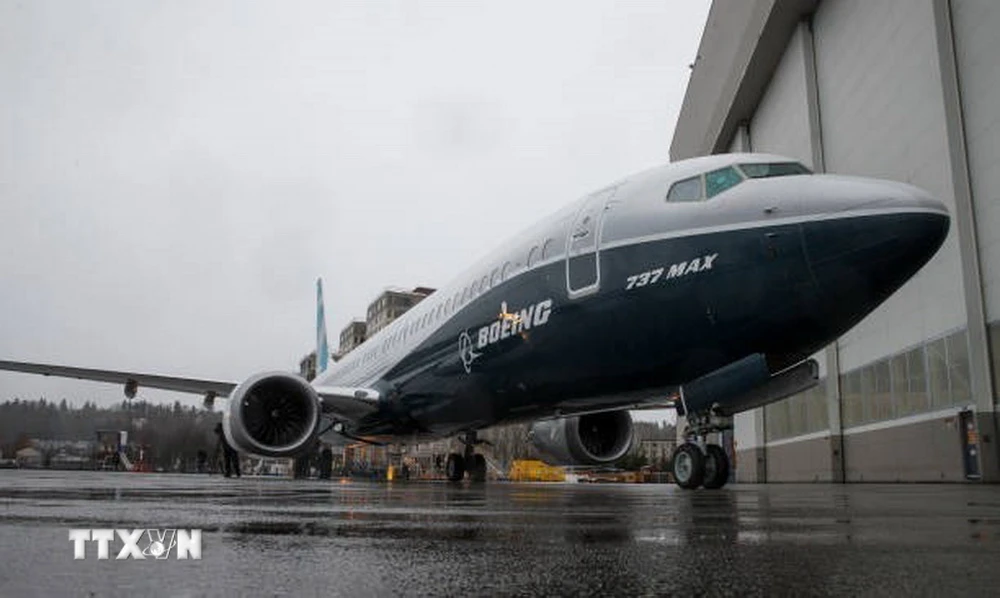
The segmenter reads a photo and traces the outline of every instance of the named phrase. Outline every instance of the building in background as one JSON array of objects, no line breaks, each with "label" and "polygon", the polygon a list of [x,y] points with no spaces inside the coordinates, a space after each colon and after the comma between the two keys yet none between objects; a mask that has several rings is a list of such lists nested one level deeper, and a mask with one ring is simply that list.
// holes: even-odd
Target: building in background
[{"label": "building in background", "polygon": [[[357,317],[341,330],[339,337],[339,348],[332,356],[333,361],[338,361],[365,341],[436,290],[428,287],[417,287],[410,291],[391,289],[385,291],[369,305],[367,312],[367,321]],[[313,380],[317,373],[316,352],[312,351],[301,360],[299,366],[300,374],[308,380]]]},{"label": "building in background", "polygon": [[992,0],[779,0],[715,1],[711,7],[670,149],[672,160],[728,151],[772,152],[797,158],[815,171],[890,179],[918,185],[946,203],[953,217],[949,236],[933,260],[877,310],[816,357],[821,367],[822,384],[804,394],[736,416],[736,473],[738,481],[999,481],[996,411],[1000,352],[1000,204],[995,197],[1000,184],[1000,49],[1000,4]]},{"label": "building in background", "polygon": [[669,469],[672,458],[677,445],[676,439],[659,439],[655,440],[641,440],[635,444],[638,454],[645,458],[646,463],[650,466],[665,470]]},{"label": "building in background", "polygon": [[389,289],[385,291],[374,301],[368,306],[367,315],[367,337],[373,336],[379,331],[435,291],[426,287],[418,287],[410,291],[394,289]]},{"label": "building in background", "polygon": [[356,319],[350,322],[340,333],[339,342],[339,348],[336,354],[338,360],[361,344],[367,337],[367,325],[364,320]]},{"label": "building in background", "polygon": [[311,382],[315,378],[317,373],[316,370],[316,351],[314,350],[301,359],[299,363],[299,372],[302,377]]}]

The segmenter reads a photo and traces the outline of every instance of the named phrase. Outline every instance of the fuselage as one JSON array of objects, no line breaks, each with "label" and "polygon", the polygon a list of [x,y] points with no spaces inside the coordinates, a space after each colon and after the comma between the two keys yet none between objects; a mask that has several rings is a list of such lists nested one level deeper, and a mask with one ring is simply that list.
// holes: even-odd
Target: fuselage
[{"label": "fuselage", "polygon": [[663,399],[675,387],[753,353],[765,354],[774,372],[797,363],[841,335],[881,303],[929,260],[948,234],[949,218],[945,206],[914,186],[873,179],[811,174],[789,158],[758,154],[731,154],[692,159],[648,170],[579,199],[515,237],[331,366],[318,385],[371,387],[382,392],[379,411],[355,425],[352,432],[364,435],[446,435],[505,422],[619,407]]}]

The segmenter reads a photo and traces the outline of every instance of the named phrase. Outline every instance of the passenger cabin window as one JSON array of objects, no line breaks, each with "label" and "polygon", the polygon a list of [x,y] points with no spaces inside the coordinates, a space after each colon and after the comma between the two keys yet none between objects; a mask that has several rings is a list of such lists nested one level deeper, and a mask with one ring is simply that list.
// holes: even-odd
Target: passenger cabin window
[{"label": "passenger cabin window", "polygon": [[710,198],[742,182],[743,178],[732,166],[706,173],[705,177],[706,183],[706,197]]},{"label": "passenger cabin window", "polygon": [[555,246],[554,240],[550,238],[546,240],[543,246],[541,259],[545,260],[552,257],[554,252]]},{"label": "passenger cabin window", "polygon": [[537,262],[539,249],[537,244],[530,249],[527,260],[527,268],[530,268]]},{"label": "passenger cabin window", "polygon": [[667,201],[672,202],[681,202],[700,201],[702,198],[702,186],[701,177],[697,176],[674,183],[669,190],[667,197]]},{"label": "passenger cabin window", "polygon": [[801,164],[794,162],[776,163],[740,164],[739,168],[747,178],[761,178],[813,174],[810,170]]}]

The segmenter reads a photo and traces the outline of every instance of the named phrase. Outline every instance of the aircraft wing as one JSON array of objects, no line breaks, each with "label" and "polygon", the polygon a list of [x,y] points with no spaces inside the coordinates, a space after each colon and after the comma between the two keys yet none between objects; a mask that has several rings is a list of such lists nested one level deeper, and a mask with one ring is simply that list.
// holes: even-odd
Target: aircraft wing
[{"label": "aircraft wing", "polygon": [[74,367],[48,364],[8,361],[0,361],[0,370],[97,381],[153,388],[206,395],[211,393],[217,396],[228,396],[238,384],[234,382],[185,378],[133,372]]},{"label": "aircraft wing", "polygon": [[[208,399],[229,396],[237,386],[238,382],[189,378],[124,371],[86,368],[47,364],[0,360],[0,370],[121,384],[125,386],[127,397],[130,390],[133,394],[138,386],[204,395]],[[372,389],[348,387],[314,387],[321,400],[323,412],[341,420],[355,421],[376,411],[378,407],[379,393]]]}]

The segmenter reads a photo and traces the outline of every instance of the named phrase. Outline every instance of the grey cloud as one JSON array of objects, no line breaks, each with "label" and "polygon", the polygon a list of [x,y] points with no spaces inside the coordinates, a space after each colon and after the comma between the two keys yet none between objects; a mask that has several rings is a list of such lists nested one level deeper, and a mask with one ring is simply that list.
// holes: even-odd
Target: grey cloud
[{"label": "grey cloud", "polygon": [[[666,160],[669,138],[710,3],[442,2],[204,2],[0,1],[0,344],[0,357],[235,379],[260,369],[291,368],[313,343],[313,280],[324,276],[331,338],[386,285],[441,285],[476,258],[536,219],[618,177]],[[44,394],[118,402],[120,388],[0,373],[0,398]]]}]

